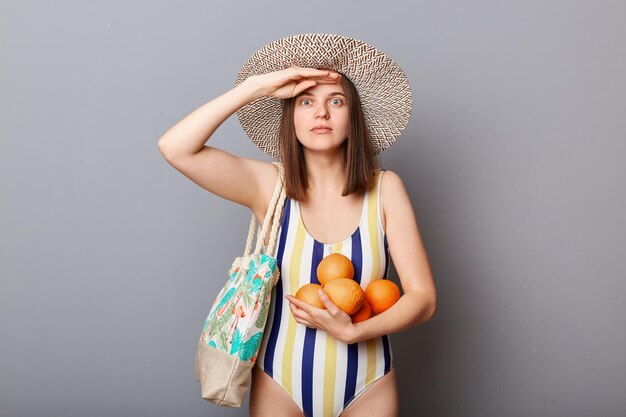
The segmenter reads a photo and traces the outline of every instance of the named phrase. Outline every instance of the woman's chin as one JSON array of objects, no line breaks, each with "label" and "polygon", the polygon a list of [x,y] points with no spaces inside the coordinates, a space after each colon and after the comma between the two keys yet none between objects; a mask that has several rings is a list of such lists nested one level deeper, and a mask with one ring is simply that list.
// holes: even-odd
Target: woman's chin
[{"label": "woman's chin", "polygon": [[303,143],[304,142],[300,141],[304,150],[307,152],[323,154],[330,154],[343,151],[343,144],[345,143],[346,139],[340,143],[333,143],[329,140],[330,141],[324,141],[317,139],[319,140],[314,140]]}]

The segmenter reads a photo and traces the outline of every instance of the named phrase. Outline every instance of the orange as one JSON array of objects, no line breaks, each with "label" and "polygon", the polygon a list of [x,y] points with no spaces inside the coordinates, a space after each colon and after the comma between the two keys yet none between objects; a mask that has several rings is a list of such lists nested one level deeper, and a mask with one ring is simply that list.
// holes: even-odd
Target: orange
[{"label": "orange", "polygon": [[351,316],[352,320],[353,323],[357,323],[368,319],[372,316],[372,312],[371,308],[369,304],[366,300],[364,300],[362,306],[356,313]]},{"label": "orange", "polygon": [[308,304],[324,309],[326,308],[322,302],[319,297],[318,292],[322,287],[321,285],[312,283],[303,285],[299,288],[295,295],[296,298]]},{"label": "orange", "polygon": [[317,268],[317,277],[321,285],[325,285],[330,281],[337,278],[346,278],[353,279],[354,275],[354,268],[349,258],[339,253],[332,253],[321,260]]},{"label": "orange", "polygon": [[364,298],[364,292],[358,283],[352,279],[346,278],[335,278],[322,287],[329,297],[338,308],[350,315],[354,314],[361,308]]},{"label": "orange", "polygon": [[395,283],[387,279],[377,279],[371,282],[370,282],[365,291],[365,298],[370,305],[374,314],[379,314],[391,307],[400,297],[400,289]]}]

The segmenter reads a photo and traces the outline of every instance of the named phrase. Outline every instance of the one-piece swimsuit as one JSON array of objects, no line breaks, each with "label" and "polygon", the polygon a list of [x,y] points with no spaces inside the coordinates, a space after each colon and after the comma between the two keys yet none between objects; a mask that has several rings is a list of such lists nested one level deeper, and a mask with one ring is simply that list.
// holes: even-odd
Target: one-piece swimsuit
[{"label": "one-piece swimsuit", "polygon": [[393,357],[389,336],[385,335],[353,344],[344,343],[322,330],[310,328],[295,321],[284,294],[294,295],[301,286],[308,283],[319,283],[316,272],[319,262],[330,253],[341,253],[350,259],[354,267],[354,279],[364,290],[371,281],[378,279],[387,279],[389,270],[389,250],[381,219],[380,186],[384,170],[378,170],[375,185],[365,193],[359,226],[351,235],[342,241],[330,244],[317,241],[306,229],[300,213],[300,206],[297,200],[286,199],[279,228],[275,254],[281,275],[273,291],[268,320],[258,355],[256,364],[283,388],[307,417],[336,417],[376,381],[391,370]]}]

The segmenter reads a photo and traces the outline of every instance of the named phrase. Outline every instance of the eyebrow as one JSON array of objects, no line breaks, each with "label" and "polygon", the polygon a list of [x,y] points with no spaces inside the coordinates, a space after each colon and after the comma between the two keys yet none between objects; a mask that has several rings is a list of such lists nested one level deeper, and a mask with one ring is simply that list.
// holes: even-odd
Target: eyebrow
[{"label": "eyebrow", "polygon": [[[336,95],[340,95],[344,97],[344,98],[348,98],[347,97],[346,95],[342,93],[337,91],[338,92],[333,92],[328,94],[327,97],[333,96]],[[314,95],[308,92],[304,92],[300,94],[296,97],[307,96],[312,96]]]}]

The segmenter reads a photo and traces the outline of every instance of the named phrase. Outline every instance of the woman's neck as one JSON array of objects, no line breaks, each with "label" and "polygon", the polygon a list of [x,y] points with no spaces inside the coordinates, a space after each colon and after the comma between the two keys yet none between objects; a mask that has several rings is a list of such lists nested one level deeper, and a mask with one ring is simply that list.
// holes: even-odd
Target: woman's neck
[{"label": "woman's neck", "polygon": [[332,155],[324,154],[310,154],[305,156],[306,160],[308,182],[309,188],[306,193],[318,196],[334,196],[341,195],[344,188],[347,173],[343,153],[336,153]]}]

